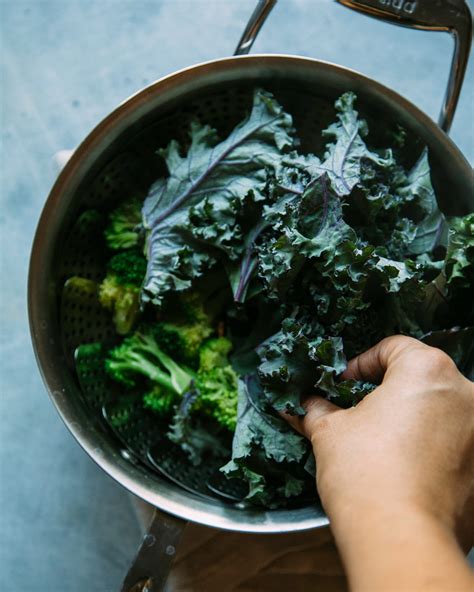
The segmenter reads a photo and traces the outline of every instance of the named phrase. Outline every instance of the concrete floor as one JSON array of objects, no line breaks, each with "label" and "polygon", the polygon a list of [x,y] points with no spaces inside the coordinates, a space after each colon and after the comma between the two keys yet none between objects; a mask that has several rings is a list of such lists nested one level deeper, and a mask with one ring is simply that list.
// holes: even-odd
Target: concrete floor
[{"label": "concrete floor", "polygon": [[[48,399],[33,357],[26,318],[26,280],[29,252],[36,223],[55,176],[52,157],[59,149],[75,147],[101,118],[125,98],[158,77],[194,63],[231,54],[254,4],[254,0],[0,0],[1,52],[1,197],[0,234],[3,278],[0,311],[2,325],[0,357],[1,388],[0,411],[1,496],[0,589],[4,592],[114,592],[138,542],[139,530],[125,492],[95,466],[70,437]],[[452,43],[448,35],[419,32],[394,27],[355,14],[329,0],[280,0],[254,47],[255,52],[294,53],[336,62],[357,69],[399,91],[437,119],[450,62]],[[473,121],[474,68],[471,64],[451,135],[470,162],[474,162]]]}]

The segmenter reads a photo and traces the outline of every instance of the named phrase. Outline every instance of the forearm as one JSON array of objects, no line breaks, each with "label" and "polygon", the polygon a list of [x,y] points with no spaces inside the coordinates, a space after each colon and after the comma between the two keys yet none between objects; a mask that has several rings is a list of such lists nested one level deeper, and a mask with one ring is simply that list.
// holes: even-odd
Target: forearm
[{"label": "forearm", "polygon": [[346,569],[352,592],[465,592],[472,592],[474,588],[474,577],[469,568],[451,530],[434,517],[422,511],[381,502],[374,507],[373,503],[365,508],[347,508],[330,515],[334,535]]}]

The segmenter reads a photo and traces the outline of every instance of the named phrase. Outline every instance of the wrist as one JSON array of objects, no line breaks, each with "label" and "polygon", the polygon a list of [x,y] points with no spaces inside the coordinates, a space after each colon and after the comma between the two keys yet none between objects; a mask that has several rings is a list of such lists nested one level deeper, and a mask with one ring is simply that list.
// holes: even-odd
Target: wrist
[{"label": "wrist", "polygon": [[[472,577],[457,543],[453,531],[438,517],[413,503],[382,499],[378,501],[371,500],[369,504],[355,503],[352,507],[339,505],[329,512],[331,527],[353,590],[376,590],[380,591],[414,589],[444,590],[451,589],[468,590],[472,583]],[[446,574],[455,574],[459,577],[458,588],[448,587],[453,585],[453,581],[448,583]]]},{"label": "wrist", "polygon": [[373,486],[369,494],[334,495],[326,502],[327,496],[323,496],[323,505],[334,527],[340,524],[354,524],[354,528],[361,526],[367,521],[368,517],[372,520],[377,521],[392,519],[403,520],[404,517],[416,516],[430,522],[438,523],[451,532],[455,532],[456,522],[456,515],[452,500],[439,496],[432,500],[429,496],[417,495],[413,492],[397,491],[393,488],[377,489]]}]

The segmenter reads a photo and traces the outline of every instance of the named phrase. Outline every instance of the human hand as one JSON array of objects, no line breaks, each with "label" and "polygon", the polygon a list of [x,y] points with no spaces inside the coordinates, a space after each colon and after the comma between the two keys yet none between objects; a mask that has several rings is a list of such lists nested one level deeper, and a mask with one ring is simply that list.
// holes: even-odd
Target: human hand
[{"label": "human hand", "polygon": [[462,527],[472,523],[472,505],[474,490],[474,384],[462,376],[450,358],[441,351],[408,337],[396,336],[386,339],[350,362],[343,377],[382,383],[356,407],[344,410],[319,397],[312,397],[305,402],[307,413],[303,418],[284,415],[291,425],[311,440],[316,458],[318,490],[324,507],[330,518],[337,541],[343,547],[353,547],[373,521],[395,531],[406,519],[414,524],[422,517],[447,532],[456,532],[465,538],[474,533],[462,532]]}]

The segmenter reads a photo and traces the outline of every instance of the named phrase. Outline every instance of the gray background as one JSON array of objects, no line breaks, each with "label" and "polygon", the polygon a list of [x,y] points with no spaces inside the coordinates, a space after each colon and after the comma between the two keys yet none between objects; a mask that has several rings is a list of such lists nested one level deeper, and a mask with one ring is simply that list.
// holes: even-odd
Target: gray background
[{"label": "gray background", "polygon": [[[68,434],[50,403],[38,373],[29,338],[26,313],[26,277],[30,247],[37,219],[56,174],[52,157],[59,149],[75,147],[101,118],[125,98],[156,78],[191,64],[231,54],[254,4],[253,0],[133,1],[113,0],[91,1],[82,0],[38,1],[1,0],[0,4],[2,109],[1,114],[1,211],[0,224],[2,267],[0,314],[2,323],[0,356],[1,388],[0,428],[1,432],[1,498],[0,587],[2,591],[43,592],[114,592],[138,541],[139,531],[126,493],[93,464]],[[450,64],[452,45],[449,36],[402,29],[360,16],[328,0],[280,0],[254,47],[254,52],[294,53],[336,62],[360,71],[396,89],[436,119]],[[474,76],[471,64],[451,135],[472,164],[474,157],[472,118]]]}]

